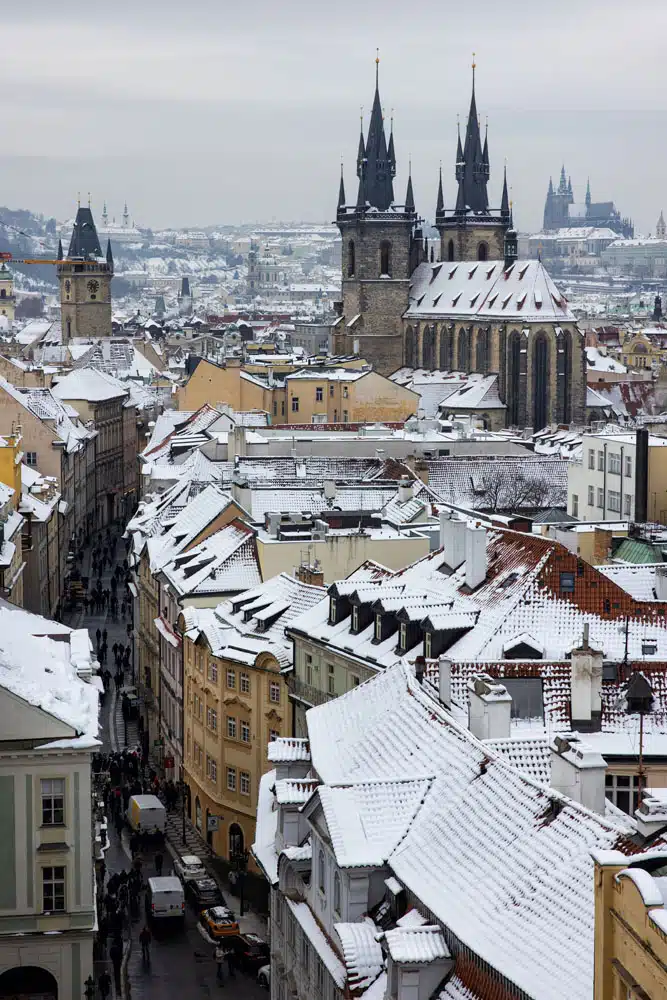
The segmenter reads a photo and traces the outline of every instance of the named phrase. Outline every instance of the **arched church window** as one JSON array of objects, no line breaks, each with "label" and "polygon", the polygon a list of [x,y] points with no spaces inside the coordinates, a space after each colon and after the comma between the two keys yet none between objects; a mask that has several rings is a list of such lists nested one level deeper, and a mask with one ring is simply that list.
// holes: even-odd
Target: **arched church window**
[{"label": "arched church window", "polygon": [[535,431],[542,429],[548,423],[549,405],[549,343],[545,334],[541,332],[536,335],[533,346],[532,383],[533,411],[533,427]]},{"label": "arched church window", "polygon": [[489,365],[489,333],[488,329],[479,329],[477,333],[475,367],[476,371],[487,374]]},{"label": "arched church window", "polygon": [[408,367],[415,367],[415,333],[411,325],[406,328],[405,343],[405,365]]},{"label": "arched church window", "polygon": [[391,274],[391,243],[385,239],[380,245],[380,274],[390,276]]},{"label": "arched church window", "polygon": [[507,398],[507,417],[509,426],[518,426],[520,409],[520,379],[521,357],[521,334],[517,331],[513,331],[510,335],[508,349]]},{"label": "arched church window", "polygon": [[468,331],[461,327],[458,337],[458,351],[457,366],[458,370],[469,373],[471,364],[470,351],[470,339]]},{"label": "arched church window", "polygon": [[481,242],[478,246],[477,253],[477,259],[480,261],[486,261],[488,258],[488,244],[485,242]]},{"label": "arched church window", "polygon": [[454,261],[454,243],[453,239],[449,239],[447,247],[447,260],[451,262]]},{"label": "arched church window", "polygon": [[563,346],[563,389],[562,422],[569,424],[572,419],[572,408],[571,404],[572,388],[572,336],[571,331],[567,330],[564,335]]},{"label": "arched church window", "polygon": [[353,240],[350,240],[348,244],[347,276],[352,278],[355,274],[355,244]]},{"label": "arched church window", "polygon": [[445,324],[441,329],[440,340],[439,363],[440,370],[447,371],[451,368],[451,335],[449,330]]},{"label": "arched church window", "polygon": [[424,328],[422,344],[422,367],[428,370],[433,370],[435,366],[435,330],[433,326],[428,326]]}]

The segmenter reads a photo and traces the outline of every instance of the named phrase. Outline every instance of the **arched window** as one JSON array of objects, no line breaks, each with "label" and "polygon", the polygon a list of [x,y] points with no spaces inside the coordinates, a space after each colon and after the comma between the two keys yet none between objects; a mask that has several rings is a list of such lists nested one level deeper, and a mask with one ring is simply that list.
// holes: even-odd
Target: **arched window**
[{"label": "arched window", "polygon": [[325,893],[326,891],[326,871],[324,850],[320,849],[319,854],[318,883],[320,892]]},{"label": "arched window", "polygon": [[549,343],[545,333],[539,333],[535,338],[533,346],[532,383],[533,409],[533,427],[535,431],[542,429],[548,423],[549,405]]},{"label": "arched window", "polygon": [[334,910],[339,916],[341,913],[341,886],[339,873],[336,871],[334,874]]},{"label": "arched window", "polygon": [[416,343],[416,336],[413,328],[409,325],[406,330],[405,341],[405,365],[408,367],[415,367],[416,363],[416,353],[415,349]]},{"label": "arched window", "polygon": [[353,240],[350,240],[348,244],[347,276],[352,278],[355,274],[355,266],[356,262],[355,257],[355,244]]},{"label": "arched window", "polygon": [[423,333],[422,346],[422,367],[428,370],[433,370],[435,366],[435,330],[433,326],[426,326]]},{"label": "arched window", "polygon": [[195,823],[196,827],[200,832],[202,829],[202,810],[201,803],[199,797],[196,797],[195,802]]},{"label": "arched window", "polygon": [[461,327],[458,337],[458,348],[457,367],[459,371],[470,373],[470,338],[467,330]]},{"label": "arched window", "polygon": [[241,828],[237,823],[232,823],[229,828],[229,857],[232,858],[242,855],[244,851],[244,836]]},{"label": "arched window", "polygon": [[564,335],[562,359],[563,372],[562,399],[562,422],[568,424],[572,421],[572,408],[571,404],[572,386],[572,336],[571,331],[567,330]]},{"label": "arched window", "polygon": [[449,239],[447,247],[447,260],[451,262],[454,261],[454,243],[453,239]]},{"label": "arched window", "polygon": [[489,333],[488,329],[479,329],[477,333],[475,367],[476,371],[487,374],[489,365]]},{"label": "arched window", "polygon": [[380,245],[380,274],[390,276],[391,274],[391,244],[388,240],[383,240]]},{"label": "arched window", "polygon": [[445,324],[441,329],[440,339],[439,362],[439,368],[443,371],[448,371],[451,366],[451,335],[449,330]]},{"label": "arched window", "polygon": [[488,258],[488,245],[486,242],[482,242],[478,245],[477,252],[477,259],[480,261],[486,261]]},{"label": "arched window", "polygon": [[71,336],[71,318],[67,316],[66,324],[67,338],[69,339]]},{"label": "arched window", "polygon": [[0,298],[5,299],[6,297],[6,290],[3,288],[4,289],[0,290]]},{"label": "arched window", "polygon": [[518,426],[520,409],[520,379],[521,357],[521,334],[517,331],[513,331],[509,336],[507,387],[507,412],[508,426]]}]

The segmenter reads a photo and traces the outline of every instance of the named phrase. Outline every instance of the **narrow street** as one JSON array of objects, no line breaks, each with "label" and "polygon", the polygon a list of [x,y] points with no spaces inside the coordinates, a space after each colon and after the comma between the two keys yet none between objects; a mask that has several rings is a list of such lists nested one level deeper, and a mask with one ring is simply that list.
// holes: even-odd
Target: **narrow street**
[{"label": "narrow street", "polygon": [[[184,927],[165,929],[154,925],[150,964],[143,962],[139,935],[144,925],[142,892],[138,916],[125,928],[122,990],[119,995],[112,986],[112,1000],[163,1000],[226,994],[239,1000],[266,1000],[269,993],[257,983],[254,975],[246,975],[238,970],[231,980],[224,965],[224,982],[217,981],[213,943],[203,938],[198,926],[198,913],[188,904]],[[124,722],[120,701],[112,681],[102,703],[100,737],[103,743],[102,752],[108,755],[139,744],[137,721]],[[64,617],[70,626],[88,628],[92,643],[96,647],[96,631],[106,629],[109,653],[106,666],[114,674],[115,668],[111,651],[114,643],[128,643],[127,625],[130,617],[113,620],[106,610],[91,615],[81,610]],[[127,828],[119,836],[109,816],[109,846],[105,856],[105,884],[113,874],[131,870],[132,862]],[[169,815],[168,836],[175,838],[165,843],[163,874],[171,874],[171,860],[182,847],[180,842],[181,812]],[[266,940],[266,921],[258,915],[251,913],[239,920],[241,931],[253,931]],[[155,875],[154,850],[141,853],[144,880]],[[106,956],[95,961],[95,984],[105,967],[113,977],[107,942]],[[81,567],[83,576],[90,575],[89,593],[96,581],[89,572],[91,554],[86,550]],[[238,915],[238,900],[221,884],[225,901]],[[187,832],[188,852],[196,851],[196,831],[188,824]],[[122,562],[126,555],[123,540],[117,537],[116,560]],[[114,566],[108,567],[101,577],[103,588],[108,587]],[[131,674],[125,677],[125,685],[132,684]],[[203,850],[198,852],[205,861],[206,854]]]}]

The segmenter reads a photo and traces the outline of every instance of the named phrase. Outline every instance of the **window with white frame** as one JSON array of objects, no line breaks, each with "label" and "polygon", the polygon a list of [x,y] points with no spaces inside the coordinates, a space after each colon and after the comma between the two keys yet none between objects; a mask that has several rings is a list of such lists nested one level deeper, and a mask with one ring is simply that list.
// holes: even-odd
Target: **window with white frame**
[{"label": "window with white frame", "polygon": [[356,604],[352,608],[351,623],[353,632],[358,632],[359,628],[359,608]]},{"label": "window with white frame", "polygon": [[598,471],[604,471],[605,464],[604,457],[604,451],[599,450],[597,454],[598,454]]},{"label": "window with white frame", "polygon": [[240,728],[242,742],[250,743],[250,727],[247,721],[242,720]]},{"label": "window with white frame", "polygon": [[246,771],[241,771],[239,776],[240,780],[240,793],[246,795],[250,795],[250,773]]},{"label": "window with white frame", "polygon": [[607,506],[610,512],[621,512],[621,494],[619,491],[609,490],[607,492]]},{"label": "window with white frame", "polygon": [[27,451],[26,454],[26,465],[33,467],[37,466],[37,453],[33,451]]},{"label": "window with white frame", "polygon": [[240,675],[240,689],[241,693],[248,694],[250,693],[250,675],[243,671]]},{"label": "window with white frame", "polygon": [[375,629],[374,627],[375,640],[379,642],[381,640],[382,632],[382,618],[380,614],[376,614],[375,619]]},{"label": "window with white frame", "polygon": [[588,506],[594,506],[595,500],[595,490],[594,486],[590,485],[588,487]]},{"label": "window with white frame", "polygon": [[271,681],[269,685],[269,699],[272,703],[276,703],[276,704],[280,702],[280,684],[275,681]]},{"label": "window with white frame", "polygon": [[42,888],[43,910],[46,913],[64,912],[66,908],[66,895],[65,891],[66,875],[66,870],[64,866],[47,866],[42,869]]},{"label": "window with white frame", "polygon": [[227,688],[231,689],[235,689],[236,685],[236,674],[234,669],[228,667],[226,674],[226,678]]},{"label": "window with white frame", "polygon": [[236,739],[237,727],[237,721],[235,717],[227,716],[227,734],[228,738],[232,739]]},{"label": "window with white frame", "polygon": [[604,507],[604,489],[601,487],[597,487],[597,507],[601,509]]},{"label": "window with white frame", "polygon": [[217,732],[218,727],[217,710],[210,707],[207,711],[207,722],[208,726],[213,732]]},{"label": "window with white frame", "polygon": [[579,498],[577,494],[572,494],[572,516],[578,517]]},{"label": "window with white frame", "polygon": [[595,469],[595,449],[588,449],[588,467],[591,471]]},{"label": "window with white frame", "polygon": [[407,649],[407,638],[408,634],[407,623],[401,621],[400,626],[400,649],[404,651]]},{"label": "window with white frame", "polygon": [[302,935],[301,946],[301,966],[305,971],[307,976],[309,976],[310,962],[310,953],[311,951],[308,939],[305,933]]},{"label": "window with white frame", "polygon": [[621,475],[621,456],[617,453],[610,452],[608,455],[608,471],[610,474]]},{"label": "window with white frame", "polygon": [[229,766],[226,768],[227,782],[227,789],[230,791],[236,791],[236,768]]},{"label": "window with white frame", "polygon": [[632,477],[632,457],[627,455],[626,455],[624,459],[625,471],[625,477]]},{"label": "window with white frame", "polygon": [[638,775],[620,775],[607,773],[605,777],[605,795],[619,808],[631,816],[638,807],[640,799],[640,779]]},{"label": "window with white frame", "polygon": [[328,694],[335,694],[335,669],[333,664],[328,664]]},{"label": "window with white frame", "polygon": [[213,662],[209,662],[208,669],[208,680],[216,684],[218,680],[218,669],[217,665]]},{"label": "window with white frame", "polygon": [[308,654],[305,654],[305,679],[307,684],[312,685],[312,655]]},{"label": "window with white frame", "polygon": [[210,775],[210,779],[213,783],[217,783],[217,763],[215,759],[211,757]]},{"label": "window with white frame", "polygon": [[624,516],[629,517],[631,516],[632,496],[629,494],[625,494],[624,497],[623,508],[623,512]]},{"label": "window with white frame", "polygon": [[42,826],[56,826],[64,824],[65,779],[60,778],[56,779],[41,779]]}]

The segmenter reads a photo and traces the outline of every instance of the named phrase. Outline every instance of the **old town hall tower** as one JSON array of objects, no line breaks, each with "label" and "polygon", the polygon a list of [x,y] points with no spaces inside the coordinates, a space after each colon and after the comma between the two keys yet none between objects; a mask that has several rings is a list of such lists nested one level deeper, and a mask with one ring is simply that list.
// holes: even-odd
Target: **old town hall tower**
[{"label": "old town hall tower", "polygon": [[62,337],[64,343],[74,337],[94,338],[112,336],[111,289],[111,280],[113,276],[113,261],[110,240],[107,245],[106,259],[103,257],[95,224],[90,207],[79,206],[74,225],[67,258],[63,259],[62,247],[59,248],[58,276],[60,285]]}]

